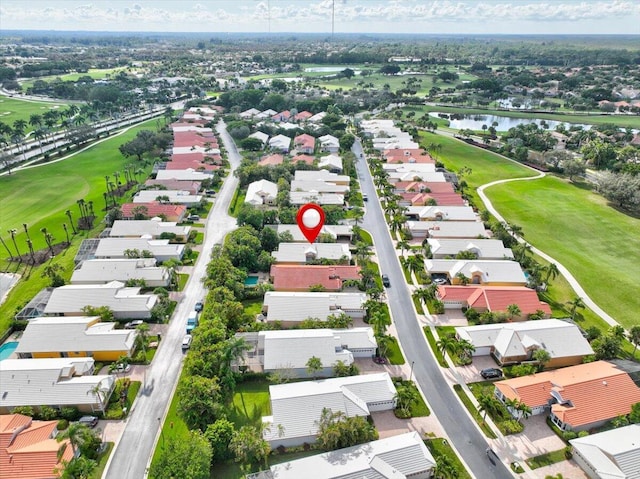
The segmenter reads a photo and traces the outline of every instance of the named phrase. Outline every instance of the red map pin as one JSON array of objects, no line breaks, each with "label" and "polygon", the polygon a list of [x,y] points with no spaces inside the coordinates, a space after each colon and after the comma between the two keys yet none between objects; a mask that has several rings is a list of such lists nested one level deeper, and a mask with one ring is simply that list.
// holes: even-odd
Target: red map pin
[{"label": "red map pin", "polygon": [[323,210],[319,205],[313,203],[309,203],[300,207],[296,217],[297,223],[301,231],[307,240],[311,243],[315,241],[324,225],[325,219],[325,214]]}]

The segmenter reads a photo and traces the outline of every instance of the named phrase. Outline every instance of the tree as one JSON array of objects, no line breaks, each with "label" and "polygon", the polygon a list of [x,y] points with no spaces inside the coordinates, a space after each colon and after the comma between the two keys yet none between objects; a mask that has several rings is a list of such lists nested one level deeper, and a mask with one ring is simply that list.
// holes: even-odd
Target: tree
[{"label": "tree", "polygon": [[622,349],[622,341],[620,337],[610,332],[607,332],[594,340],[591,344],[596,359],[599,360],[614,359],[618,357]]},{"label": "tree", "polygon": [[514,320],[513,319],[521,314],[521,310],[519,306],[516,304],[509,304],[507,307],[507,311],[509,315],[510,320]]},{"label": "tree", "polygon": [[49,262],[44,268],[42,272],[42,277],[48,277],[50,280],[50,287],[58,287],[65,284],[64,276],[63,278],[62,274],[65,270],[61,264],[57,263],[53,263]]},{"label": "tree", "polygon": [[636,424],[640,423],[640,402],[639,402],[637,403],[636,403],[631,406],[631,410],[628,416],[631,423]]},{"label": "tree", "polygon": [[455,338],[451,335],[443,335],[436,343],[437,348],[443,355],[446,353],[452,354],[456,351],[457,342]]},{"label": "tree", "polygon": [[469,284],[470,282],[470,278],[469,278],[462,272],[458,272],[455,276],[455,278],[459,284],[463,285],[464,286]]},{"label": "tree", "polygon": [[241,463],[242,466],[249,466],[253,464],[261,464],[267,467],[267,459],[271,449],[268,442],[263,439],[262,431],[252,426],[242,426],[239,430],[235,432],[229,444],[229,449],[234,455],[235,461]]},{"label": "tree", "polygon": [[401,240],[397,242],[396,249],[400,249],[401,251],[401,255],[404,256],[404,251],[410,249],[410,245],[408,241],[404,240]]},{"label": "tree", "polygon": [[378,439],[377,431],[363,416],[348,417],[342,411],[332,412],[329,408],[324,408],[318,422],[318,432],[317,443],[320,448],[326,451],[330,451],[353,446]]},{"label": "tree", "polygon": [[560,273],[559,269],[555,263],[551,263],[545,267],[545,283],[549,284],[548,283],[550,279],[555,279]]},{"label": "tree", "polygon": [[224,461],[231,458],[232,454],[229,448],[229,444],[233,438],[235,431],[234,424],[225,418],[221,418],[208,426],[204,434],[211,445],[212,451],[212,458],[214,463]]},{"label": "tree", "polygon": [[60,479],[89,479],[97,466],[96,460],[95,461],[83,456],[73,458],[69,461],[62,461],[62,467],[53,470],[59,474]]},{"label": "tree", "polygon": [[56,254],[55,253],[52,247],[52,243],[53,237],[48,231],[46,227],[41,228],[41,230],[43,234],[45,239],[45,241],[49,249],[51,257],[52,257]]},{"label": "tree", "polygon": [[335,377],[341,377],[354,376],[359,374],[359,371],[355,363],[348,365],[343,361],[336,361],[333,366],[333,373]]},{"label": "tree", "polygon": [[158,479],[171,479],[183,477],[193,479],[208,479],[211,474],[212,447],[206,437],[199,431],[188,431],[188,438],[182,438],[170,437],[166,444],[166,447],[161,447],[159,457],[153,462],[148,476]]},{"label": "tree", "polygon": [[602,172],[597,181],[597,189],[600,194],[621,208],[633,211],[640,208],[640,175],[635,175],[628,173],[621,174],[608,172]]},{"label": "tree", "polygon": [[179,399],[178,406],[178,412],[190,428],[195,429],[206,430],[207,426],[213,423],[222,416],[222,411],[220,387],[218,378],[210,378],[194,375],[190,375],[181,377],[177,390]]},{"label": "tree", "polygon": [[538,371],[544,370],[546,364],[551,360],[551,356],[549,352],[543,348],[539,348],[541,349],[536,349],[532,355],[532,359],[538,362]]},{"label": "tree", "polygon": [[491,396],[486,394],[481,394],[478,398],[478,408],[479,412],[483,414],[483,418],[486,422],[486,417],[487,413],[491,413],[495,411],[496,407],[495,399]]},{"label": "tree", "polygon": [[419,398],[418,390],[411,384],[404,384],[396,387],[396,396],[398,407],[402,412],[406,414],[406,418],[410,416],[410,412],[411,406],[417,402]]},{"label": "tree", "polygon": [[628,338],[630,342],[635,345],[634,346],[633,356],[635,359],[635,354],[637,349],[640,344],[640,325],[635,325],[630,328],[628,335]]},{"label": "tree", "polygon": [[316,373],[320,372],[323,368],[322,364],[321,359],[315,356],[309,358],[306,364],[306,370],[308,374],[312,375],[313,379],[316,380]]},{"label": "tree", "polygon": [[583,176],[586,172],[586,167],[583,162],[576,160],[570,160],[569,161],[565,161],[562,165],[564,173],[568,176],[570,181],[572,182],[574,181],[574,177],[579,176]]},{"label": "tree", "polygon": [[571,319],[574,320],[575,318],[576,313],[577,309],[581,309],[585,308],[585,304],[581,297],[576,297],[569,302]]},{"label": "tree", "polygon": [[84,424],[77,422],[75,422],[70,424],[66,430],[60,432],[56,439],[59,441],[61,441],[65,439],[69,439],[72,449],[74,456],[77,454],[78,449],[87,439],[91,433],[90,429]]}]

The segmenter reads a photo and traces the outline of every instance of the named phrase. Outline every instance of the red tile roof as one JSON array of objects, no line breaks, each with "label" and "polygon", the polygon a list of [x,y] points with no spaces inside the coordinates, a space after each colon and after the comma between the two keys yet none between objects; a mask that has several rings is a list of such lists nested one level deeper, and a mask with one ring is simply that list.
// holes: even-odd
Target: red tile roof
[{"label": "red tile roof", "polygon": [[294,116],[294,120],[298,121],[305,120],[313,116],[313,114],[307,111],[303,111],[301,112],[300,112]]},{"label": "red tile roof", "polygon": [[455,193],[452,183],[446,182],[434,182],[412,181],[400,181],[393,185],[396,191],[412,192],[408,190],[413,190],[413,193],[428,189],[432,193]]},{"label": "red tile roof", "polygon": [[186,206],[182,205],[163,204],[156,202],[150,202],[148,203],[126,203],[121,206],[121,210],[123,214],[123,219],[132,219],[134,216],[133,209],[139,206],[145,206],[147,209],[147,216],[152,217],[163,215],[167,218],[168,221],[182,221],[187,209]]},{"label": "red tile roof", "polygon": [[301,161],[307,164],[312,165],[314,164],[315,158],[314,156],[302,154],[301,154],[294,156],[291,161],[295,164],[296,163],[300,161]]},{"label": "red tile roof", "polygon": [[167,162],[166,167],[167,170],[184,170],[189,169],[210,171],[214,171],[219,169],[222,167],[219,165],[214,165],[209,163],[205,163],[201,161],[186,159],[188,160],[174,160]]},{"label": "red tile roof", "polygon": [[[29,417],[18,414],[0,415],[0,479],[36,479],[57,477],[53,470],[62,467],[62,461],[71,461],[73,452],[68,440],[60,442],[52,437],[57,425],[57,421],[34,421]],[[64,446],[64,451],[58,460],[58,451]]]},{"label": "red tile roof", "polygon": [[432,198],[438,206],[465,206],[465,200],[457,193],[433,193],[400,193],[400,195],[405,201],[409,201],[414,206],[425,206]]},{"label": "red tile roof", "polygon": [[521,311],[521,316],[525,316],[540,310],[550,317],[551,310],[548,304],[540,301],[537,294],[534,290],[524,287],[490,286],[478,286],[474,285],[460,286],[452,286],[446,285],[438,287],[438,293],[442,301],[446,301],[454,302],[463,301],[467,303],[468,307],[480,310],[500,311],[507,312],[507,307],[511,304],[517,304]]},{"label": "red tile roof", "polygon": [[355,280],[360,280],[359,272],[361,267],[355,266],[348,266],[300,265],[272,265],[270,274],[273,280],[274,289],[277,291],[294,291],[307,290],[313,285],[321,284],[326,290],[333,291],[341,290],[343,281],[352,279]]},{"label": "red tile roof", "polygon": [[384,151],[383,156],[386,159],[387,163],[407,163],[411,162],[418,163],[435,163],[435,161],[429,154],[429,153],[422,149],[392,149]]},{"label": "red tile roof", "polygon": [[316,141],[314,137],[308,134],[302,134],[294,137],[294,146],[298,148],[302,148],[315,149],[315,141]]},{"label": "red tile roof", "polygon": [[284,156],[280,154],[273,154],[263,157],[258,163],[259,165],[264,166],[268,166],[279,165],[283,163],[284,161]]},{"label": "red tile roof", "polygon": [[605,361],[597,361],[547,372],[495,382],[495,386],[508,398],[517,399],[532,407],[544,405],[550,400],[552,390],[559,394],[563,401],[570,401],[570,403],[552,405],[551,410],[560,420],[575,429],[628,414],[633,404],[640,402],[640,391],[629,375],[612,364]]}]

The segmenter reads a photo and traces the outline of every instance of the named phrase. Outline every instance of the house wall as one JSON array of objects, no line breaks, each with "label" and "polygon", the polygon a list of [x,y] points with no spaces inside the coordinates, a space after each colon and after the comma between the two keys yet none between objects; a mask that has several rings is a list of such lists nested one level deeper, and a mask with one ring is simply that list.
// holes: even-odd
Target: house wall
[{"label": "house wall", "polygon": [[94,360],[99,361],[115,361],[124,356],[130,356],[131,351],[122,350],[120,351],[102,351],[94,352],[91,354],[87,351],[51,352],[35,352],[28,355],[28,353],[22,353],[24,358],[28,357],[37,358],[56,358],[67,357],[71,358],[86,357],[93,357]]},{"label": "house wall", "polygon": [[347,349],[352,353],[354,358],[369,358],[375,355],[376,348],[368,348],[354,349],[347,346]]},{"label": "house wall", "polygon": [[591,479],[601,479],[601,477],[594,468],[593,468],[588,460],[582,456],[578,450],[574,448],[572,448],[573,455],[573,459],[578,465],[587,475]]},{"label": "house wall", "polygon": [[546,364],[545,368],[548,369],[558,368],[582,364],[584,356],[578,355],[580,356],[569,356],[565,357],[553,358]]},{"label": "house wall", "polygon": [[[281,371],[286,370],[292,374],[296,378],[300,378],[309,379],[314,377],[306,371],[306,368],[279,368],[277,369],[264,369],[264,373],[269,373]],[[328,367],[323,367],[323,369],[315,373],[315,378],[327,378],[334,377],[333,368],[332,366],[326,366]]]},{"label": "house wall", "polygon": [[306,443],[311,444],[315,442],[318,436],[314,435],[308,435],[310,436],[305,436],[289,438],[277,438],[273,440],[269,441],[269,443],[272,449],[276,449],[280,446],[289,447],[300,446]]},{"label": "house wall", "polygon": [[390,410],[395,409],[396,405],[395,399],[389,401],[371,402],[367,402],[367,406],[371,412],[376,412]]}]

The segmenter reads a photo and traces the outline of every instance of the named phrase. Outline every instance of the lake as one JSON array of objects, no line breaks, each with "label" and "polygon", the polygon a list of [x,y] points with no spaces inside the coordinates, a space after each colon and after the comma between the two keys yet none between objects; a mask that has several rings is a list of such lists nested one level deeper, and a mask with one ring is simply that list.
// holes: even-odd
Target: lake
[{"label": "lake", "polygon": [[[543,122],[546,122],[547,130],[554,130],[559,124],[564,124],[567,129],[573,126],[579,126],[586,130],[590,129],[593,125],[584,124],[580,124],[550,120],[523,118],[516,118],[486,114],[472,114],[470,115],[457,115],[462,119],[449,119],[450,128],[457,129],[461,129],[482,130],[482,125],[491,126],[494,122],[498,123],[495,127],[497,131],[506,131],[521,124],[529,124],[534,123],[541,127]],[[446,113],[434,112],[430,112],[429,115],[437,118],[441,115],[450,115]]]}]

